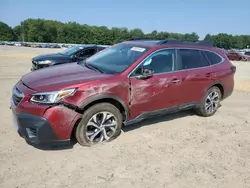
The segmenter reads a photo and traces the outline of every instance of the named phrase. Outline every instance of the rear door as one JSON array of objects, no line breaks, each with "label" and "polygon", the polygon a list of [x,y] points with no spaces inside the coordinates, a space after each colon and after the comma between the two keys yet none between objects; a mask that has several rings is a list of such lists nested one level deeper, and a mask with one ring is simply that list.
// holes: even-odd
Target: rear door
[{"label": "rear door", "polygon": [[[179,105],[181,82],[181,72],[176,72],[176,50],[172,49],[164,49],[153,53],[148,57],[130,74],[129,78],[131,87],[130,98],[131,114],[131,118],[134,118],[140,114],[144,112],[150,112],[168,108],[175,107]],[[139,79],[137,76],[141,74],[142,67],[153,70],[153,76],[149,78],[145,79]]]},{"label": "rear door", "polygon": [[212,69],[209,68],[210,64],[203,51],[198,49],[188,49],[182,48],[184,49],[178,49],[178,56],[180,60],[181,67],[180,67],[182,74],[183,79],[182,86],[182,92],[181,103],[183,104],[192,103],[196,103],[200,101],[204,95],[204,91],[212,84]]}]

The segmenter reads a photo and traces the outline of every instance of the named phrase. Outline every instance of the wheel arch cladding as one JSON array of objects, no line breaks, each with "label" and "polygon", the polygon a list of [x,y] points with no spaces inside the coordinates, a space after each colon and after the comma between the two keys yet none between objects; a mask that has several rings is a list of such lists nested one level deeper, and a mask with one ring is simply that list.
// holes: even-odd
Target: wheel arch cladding
[{"label": "wheel arch cladding", "polygon": [[[97,96],[91,97],[91,98],[84,101],[79,107],[79,113],[83,114],[84,112],[85,111],[92,106],[99,103],[109,103],[113,105],[120,110],[121,113],[123,118],[123,121],[126,121],[128,117],[128,110],[127,106],[122,100],[115,96],[111,95],[100,95],[102,96]],[[74,138],[75,131],[77,127],[81,120],[81,116],[76,122],[72,130],[71,135],[71,139]]]},{"label": "wheel arch cladding", "polygon": [[123,117],[124,122],[128,117],[128,108],[126,104],[118,97],[112,95],[106,94],[105,95],[101,95],[90,97],[90,98],[85,100],[79,107],[80,111],[80,113],[83,113],[87,109],[92,106],[96,104],[105,102],[109,103],[113,105],[120,110],[121,113]]},{"label": "wheel arch cladding", "polygon": [[213,84],[210,88],[213,87],[218,87],[220,89],[221,93],[221,96],[223,99],[224,95],[224,89],[222,84],[218,82],[218,83]]}]

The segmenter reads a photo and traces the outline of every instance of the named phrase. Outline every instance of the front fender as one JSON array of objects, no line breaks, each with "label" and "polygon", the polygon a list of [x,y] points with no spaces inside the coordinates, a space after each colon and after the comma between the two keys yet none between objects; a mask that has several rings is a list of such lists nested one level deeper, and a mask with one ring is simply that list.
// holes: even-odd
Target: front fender
[{"label": "front fender", "polygon": [[85,108],[92,103],[96,102],[97,101],[105,100],[105,99],[109,100],[107,99],[112,99],[118,102],[123,107],[125,111],[126,117],[129,117],[127,116],[128,114],[128,105],[120,98],[114,95],[110,94],[97,94],[93,96],[91,96],[87,98],[83,101],[81,103],[79,106],[80,109],[84,109]]}]

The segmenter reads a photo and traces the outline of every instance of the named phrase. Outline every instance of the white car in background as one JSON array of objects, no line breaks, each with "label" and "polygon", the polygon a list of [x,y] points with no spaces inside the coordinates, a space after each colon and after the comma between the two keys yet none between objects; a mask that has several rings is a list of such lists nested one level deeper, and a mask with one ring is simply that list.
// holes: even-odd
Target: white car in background
[{"label": "white car in background", "polygon": [[22,46],[22,44],[20,43],[16,43],[13,45],[18,46]]}]

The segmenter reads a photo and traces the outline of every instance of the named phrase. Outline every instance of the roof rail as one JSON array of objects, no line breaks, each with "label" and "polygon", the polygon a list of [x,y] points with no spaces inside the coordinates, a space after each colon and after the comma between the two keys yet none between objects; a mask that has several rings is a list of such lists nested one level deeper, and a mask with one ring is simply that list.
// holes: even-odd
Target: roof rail
[{"label": "roof rail", "polygon": [[206,40],[202,40],[195,42],[185,40],[175,39],[170,39],[172,38],[167,39],[163,39],[147,38],[131,38],[124,41],[153,41],[157,42],[155,44],[159,45],[168,44],[180,44],[185,45],[185,44],[201,46],[212,47],[216,47],[213,43],[212,41]]},{"label": "roof rail", "polygon": [[186,44],[193,45],[204,46],[211,47],[215,47],[215,46],[212,41],[204,40],[199,41],[195,42],[188,41],[175,39],[164,39],[166,40],[162,40],[158,43],[157,43],[158,45],[167,44]]},{"label": "roof rail", "polygon": [[195,42],[199,45],[212,47],[216,47],[216,46],[212,41],[206,40],[203,40]]},{"label": "roof rail", "polygon": [[160,39],[148,38],[144,37],[146,38],[131,38],[124,40],[126,41],[130,41],[143,40],[158,40]]}]

